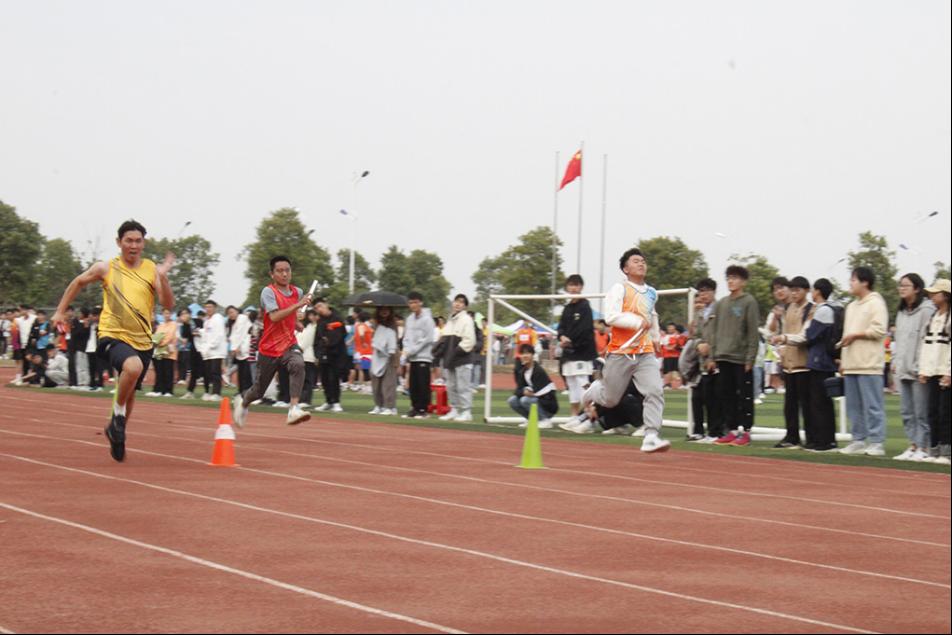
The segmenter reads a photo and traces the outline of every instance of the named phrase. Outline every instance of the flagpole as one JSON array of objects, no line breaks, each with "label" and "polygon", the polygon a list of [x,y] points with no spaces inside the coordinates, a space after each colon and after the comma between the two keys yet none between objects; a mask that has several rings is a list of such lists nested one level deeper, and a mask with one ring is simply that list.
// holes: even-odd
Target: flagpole
[{"label": "flagpole", "polygon": [[578,179],[579,181],[579,205],[577,238],[578,242],[577,251],[577,260],[576,273],[581,273],[582,236],[583,220],[583,175],[582,170],[584,159],[584,140],[580,144],[579,154],[580,158],[580,171]]},{"label": "flagpole", "polygon": [[[599,293],[604,292],[604,273],[605,251],[606,212],[607,208],[607,154],[603,154],[603,191],[602,208],[601,231],[600,258]],[[604,306],[604,297],[600,302]],[[602,311],[604,314],[604,307],[601,306]]]},{"label": "flagpole", "polygon": [[[555,172],[554,195],[554,209],[552,229],[553,236],[552,243],[552,273],[551,294],[555,295],[557,291],[557,282],[556,278],[557,274],[558,226],[558,198],[560,179],[559,180],[560,164],[560,154],[558,150],[555,153]],[[555,303],[554,298],[550,303],[553,308]]]}]

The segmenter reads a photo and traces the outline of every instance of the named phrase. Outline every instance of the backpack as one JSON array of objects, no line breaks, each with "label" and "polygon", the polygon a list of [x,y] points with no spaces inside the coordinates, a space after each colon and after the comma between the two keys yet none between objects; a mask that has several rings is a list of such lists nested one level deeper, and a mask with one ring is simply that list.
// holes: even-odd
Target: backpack
[{"label": "backpack", "polygon": [[834,320],[832,329],[827,342],[827,351],[832,359],[836,360],[840,359],[841,353],[841,349],[836,346],[842,339],[844,334],[844,328],[845,310],[843,306],[836,304],[829,304],[834,314]]}]

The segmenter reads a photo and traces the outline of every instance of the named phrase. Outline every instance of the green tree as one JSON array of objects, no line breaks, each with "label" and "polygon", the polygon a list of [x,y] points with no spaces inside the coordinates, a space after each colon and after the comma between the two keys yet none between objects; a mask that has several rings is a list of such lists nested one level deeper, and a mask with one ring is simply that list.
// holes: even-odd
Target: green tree
[{"label": "green tree", "polygon": [[169,274],[169,281],[178,307],[185,307],[192,303],[203,303],[214,295],[213,269],[220,263],[219,254],[213,251],[210,241],[199,235],[191,235],[176,239],[148,239],[144,256],[160,263],[170,250],[176,257],[176,262]]},{"label": "green tree", "polygon": [[[934,263],[935,271],[934,277],[937,278],[949,279],[952,278],[952,272],[950,272],[950,265],[945,263],[941,261],[937,261]],[[931,284],[932,281],[926,280],[927,284]]]},{"label": "green tree", "polygon": [[405,295],[412,291],[418,291],[423,295],[425,303],[438,313],[446,309],[450,283],[442,274],[443,266],[442,260],[437,254],[425,250],[417,249],[406,254],[395,245],[391,245],[381,258],[381,266],[379,272],[379,288],[385,290]]},{"label": "green tree", "polygon": [[245,277],[249,282],[249,290],[244,304],[258,306],[261,289],[271,283],[269,261],[273,256],[284,255],[291,259],[293,275],[292,282],[306,291],[312,280],[318,280],[320,292],[333,288],[336,280],[329,252],[315,242],[305,228],[296,209],[283,208],[273,212],[257,226],[256,241],[246,246],[242,254],[246,261]]},{"label": "green tree", "polygon": [[[349,267],[350,249],[340,249],[337,253],[336,282],[332,287],[323,289],[324,294],[334,306],[338,306],[349,294]],[[360,293],[372,290],[377,277],[376,273],[362,254],[355,251],[354,256],[355,266],[354,293]]]},{"label": "green tree", "polygon": [[[80,261],[69,242],[63,239],[44,240],[41,256],[35,270],[35,286],[29,301],[38,306],[55,307],[58,303],[67,286],[83,269]],[[78,298],[74,304],[80,306],[84,298]],[[99,289],[91,289],[93,295]]]},{"label": "green tree", "polygon": [[[557,249],[563,244],[557,238],[554,242],[551,227],[541,226],[519,237],[517,243],[509,247],[498,256],[485,258],[471,277],[477,288],[476,305],[483,311],[490,294],[551,294],[553,243]],[[551,304],[548,300],[518,302],[513,305],[544,322],[552,322]],[[499,323],[512,321],[518,316],[498,305],[494,319]],[[561,256],[557,253],[556,281],[560,285],[564,280]]]},{"label": "green tree", "polygon": [[[751,294],[758,302],[761,317],[764,318],[773,307],[775,303],[772,293],[771,281],[779,275],[779,269],[770,263],[767,258],[761,255],[751,253],[745,256],[732,255],[730,260],[747,268],[750,275],[746,289],[747,293]],[[718,281],[720,287],[723,283],[723,279]]]},{"label": "green tree", "polygon": [[0,303],[6,306],[30,301],[36,283],[34,267],[41,257],[44,240],[38,229],[38,224],[22,218],[17,214],[15,208],[0,201]]},{"label": "green tree", "polygon": [[894,307],[898,306],[899,298],[897,287],[897,267],[895,263],[895,251],[889,249],[886,237],[873,234],[867,230],[859,235],[860,249],[848,252],[848,262],[851,270],[861,266],[869,267],[875,273],[875,290],[881,294],[890,310],[890,315],[894,317]]},{"label": "green tree", "polygon": [[[642,251],[648,264],[647,283],[659,290],[693,287],[699,280],[708,276],[708,266],[701,252],[689,248],[680,238],[660,236],[653,238],[640,240],[636,246]],[[657,309],[662,326],[670,321],[687,326],[687,298],[683,296],[661,297],[658,302]]]}]

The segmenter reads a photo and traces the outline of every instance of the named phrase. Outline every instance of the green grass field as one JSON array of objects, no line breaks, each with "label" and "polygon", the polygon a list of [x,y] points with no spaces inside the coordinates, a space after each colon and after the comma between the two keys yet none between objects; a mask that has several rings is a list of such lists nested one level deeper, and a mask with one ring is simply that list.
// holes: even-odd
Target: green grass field
[{"label": "green grass field", "polygon": [[[799,450],[772,450],[773,441],[756,441],[749,447],[741,447],[702,445],[686,442],[682,429],[667,429],[663,435],[679,450],[733,455],[765,457],[827,464],[869,466],[908,470],[950,473],[950,466],[895,461],[890,458],[902,452],[907,445],[899,414],[899,397],[887,394],[886,405],[888,429],[886,446],[887,458],[845,456],[837,453],[816,454]],[[424,420],[409,420],[398,417],[369,416],[367,412],[374,407],[371,395],[345,391],[341,402],[346,412],[333,414],[334,419],[371,421],[395,425],[479,431],[497,434],[523,435],[523,431],[514,424],[456,423],[445,423],[432,418]],[[631,446],[634,450],[640,446],[641,439],[611,435],[577,435],[556,429],[542,431],[543,438],[560,438],[582,443],[601,443]],[[783,395],[767,395],[764,404],[755,409],[756,425],[783,428]],[[687,420],[687,391],[673,390],[666,392],[665,419]],[[217,403],[167,398],[146,398],[140,396],[140,401],[166,403],[216,410],[220,407]],[[17,390],[48,393],[53,392],[104,400],[111,399],[108,383],[107,390],[99,393],[21,387]],[[511,391],[497,390],[493,392],[493,414],[499,416],[513,415],[506,403]],[[473,416],[481,421],[485,396],[479,391],[474,400]],[[399,395],[398,404],[401,413],[410,407],[408,398]],[[279,412],[271,407],[257,406],[252,408],[252,412]],[[314,398],[315,405],[323,404],[323,394],[318,392]],[[560,397],[560,404],[563,416],[567,409],[566,398]],[[222,395],[233,397],[236,390],[225,388]],[[182,386],[176,386],[176,395],[184,394]],[[209,413],[210,425],[216,421],[214,413]]]}]

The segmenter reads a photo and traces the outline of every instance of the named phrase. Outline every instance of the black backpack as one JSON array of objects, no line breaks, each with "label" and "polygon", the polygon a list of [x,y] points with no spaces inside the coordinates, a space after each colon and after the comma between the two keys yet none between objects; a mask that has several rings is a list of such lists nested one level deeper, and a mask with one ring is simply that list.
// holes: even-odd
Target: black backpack
[{"label": "black backpack", "polygon": [[831,333],[827,342],[827,351],[830,355],[832,359],[836,360],[840,359],[841,353],[841,349],[836,346],[842,339],[844,334],[844,326],[845,310],[843,306],[836,304],[829,304],[834,314],[834,320]]}]

